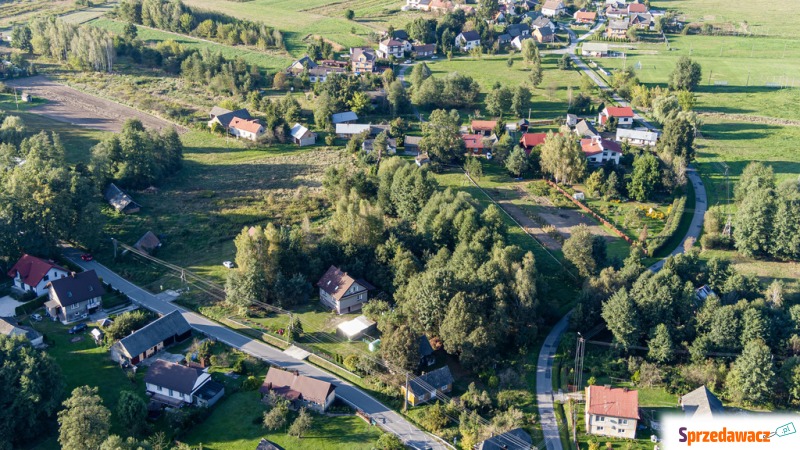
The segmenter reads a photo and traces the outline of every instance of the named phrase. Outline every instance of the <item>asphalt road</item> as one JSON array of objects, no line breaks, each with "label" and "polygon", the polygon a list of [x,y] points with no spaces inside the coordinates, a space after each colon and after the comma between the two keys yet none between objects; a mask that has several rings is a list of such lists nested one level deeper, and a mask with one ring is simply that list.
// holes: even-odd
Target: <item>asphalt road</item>
[{"label": "asphalt road", "polygon": [[95,270],[100,278],[105,282],[124,293],[137,303],[150,310],[163,314],[178,310],[195,330],[237,349],[277,366],[298,371],[304,375],[324,380],[335,384],[337,397],[370,415],[383,429],[396,435],[407,445],[416,449],[432,449],[443,450],[449,448],[436,438],[414,426],[400,415],[350,383],[334,376],[311,364],[294,358],[260,341],[253,340],[203,316],[162,300],[140,287],[126,280],[111,270],[96,261],[85,262],[80,259],[80,252],[73,248],[65,248],[64,255],[67,259],[86,270]]},{"label": "asphalt road", "polygon": [[[547,450],[563,450],[558,430],[558,425],[553,408],[552,373],[553,362],[559,341],[567,327],[569,314],[567,314],[556,324],[546,338],[540,352],[537,364],[537,401],[542,429]],[[565,53],[570,54],[575,66],[595,82],[600,89],[609,93],[617,104],[621,106],[630,106],[625,100],[620,97],[608,86],[606,82],[593,71],[579,58],[575,54],[578,43],[586,39],[602,25],[601,21],[591,30],[577,39],[573,31],[568,29],[571,43],[567,49],[551,53]],[[707,203],[707,197],[705,188],[699,175],[694,167],[690,165],[687,169],[687,180],[693,184],[696,198],[696,206],[693,212],[691,225],[682,242],[691,237],[698,239],[702,229]],[[649,122],[634,109],[634,119],[650,130],[658,130],[655,126]],[[664,258],[648,268],[655,272],[662,268],[666,258]],[[683,245],[679,245],[669,256],[673,256],[684,252]]]}]

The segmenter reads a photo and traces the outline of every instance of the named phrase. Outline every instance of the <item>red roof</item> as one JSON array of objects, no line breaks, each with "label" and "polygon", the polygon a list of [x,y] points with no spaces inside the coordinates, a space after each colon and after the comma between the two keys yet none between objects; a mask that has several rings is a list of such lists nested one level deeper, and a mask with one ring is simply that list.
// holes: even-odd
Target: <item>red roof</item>
[{"label": "red roof", "polygon": [[593,12],[585,11],[577,11],[574,18],[577,20],[589,20],[594,21],[596,18],[597,13],[592,11]]},{"label": "red roof", "polygon": [[261,132],[262,126],[257,120],[250,120],[236,117],[231,120],[229,127],[234,128],[252,133],[257,134]]},{"label": "red roof", "polygon": [[620,117],[628,117],[632,118],[634,115],[633,111],[631,107],[606,107],[605,112],[610,116],[619,118]]},{"label": "red roof", "polygon": [[486,148],[483,143],[483,141],[486,137],[482,135],[478,134],[466,134],[462,135],[462,141],[464,141],[466,149],[471,151],[482,150]]},{"label": "red roof", "polygon": [[547,136],[547,133],[524,133],[521,139],[520,143],[523,147],[528,148],[543,144]]},{"label": "red roof", "polygon": [[588,386],[586,402],[589,414],[639,420],[638,405],[638,391],[621,388],[609,388],[602,386]]},{"label": "red roof", "polygon": [[495,121],[473,120],[471,124],[472,130],[475,131],[479,130],[482,131],[492,131],[498,123]]},{"label": "red roof", "polygon": [[8,276],[15,278],[18,271],[22,281],[26,284],[32,287],[36,287],[42,280],[45,275],[53,268],[66,272],[67,270],[57,265],[52,261],[48,261],[26,254],[24,254],[16,264],[8,271]]},{"label": "red roof", "polygon": [[587,157],[607,151],[621,153],[621,146],[617,142],[604,139],[597,139],[587,138],[585,139],[581,139],[581,148]]},{"label": "red roof", "polygon": [[333,297],[336,301],[340,301],[353,284],[357,284],[368,290],[375,289],[372,285],[361,279],[356,280],[347,273],[332,265],[318,282],[316,285]]},{"label": "red roof", "polygon": [[647,8],[645,4],[639,3],[632,3],[628,5],[628,12],[631,13],[643,13],[647,12]]}]

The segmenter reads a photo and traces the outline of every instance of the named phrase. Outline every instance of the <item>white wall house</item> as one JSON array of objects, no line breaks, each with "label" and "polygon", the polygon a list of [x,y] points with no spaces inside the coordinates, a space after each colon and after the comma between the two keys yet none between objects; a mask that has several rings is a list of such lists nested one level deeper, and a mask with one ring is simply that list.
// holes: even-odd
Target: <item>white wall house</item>
[{"label": "white wall house", "polygon": [[228,130],[231,135],[240,138],[249,139],[247,140],[255,141],[263,134],[265,130],[263,125],[257,120],[237,118],[231,120]]},{"label": "white wall house", "polygon": [[144,379],[147,393],[155,401],[172,406],[181,406],[185,404],[194,404],[200,406],[211,406],[224,395],[224,387],[211,379],[211,375],[205,371],[200,369],[189,367],[163,360],[157,360],[149,367]]},{"label": "white wall house", "polygon": [[479,33],[475,31],[467,31],[459,34],[455,39],[455,43],[456,47],[465,52],[473,49],[479,47],[481,42]]},{"label": "white wall house", "polygon": [[9,277],[13,278],[13,287],[26,292],[34,292],[37,297],[48,293],[47,284],[51,281],[68,276],[68,271],[53,262],[25,254],[18,261],[7,273]]},{"label": "white wall house", "polygon": [[638,391],[621,388],[610,388],[602,386],[589,386],[586,391],[585,424],[588,434],[634,439],[639,418],[638,407]]},{"label": "white wall house", "polygon": [[606,124],[609,118],[614,117],[617,119],[617,127],[632,127],[634,114],[631,107],[607,107],[598,114],[598,123],[604,125]]},{"label": "white wall house", "polygon": [[627,129],[623,128],[618,128],[616,134],[616,142],[626,142],[631,145],[640,146],[655,146],[659,137],[659,133],[655,131],[651,131],[646,129],[640,130]]},{"label": "white wall house", "polygon": [[581,140],[581,147],[589,164],[603,164],[608,161],[612,161],[618,165],[622,152],[621,147],[617,142],[596,137],[586,138]]},{"label": "white wall house", "polygon": [[540,11],[544,16],[553,17],[559,16],[565,13],[566,7],[564,3],[560,0],[547,0]]},{"label": "white wall house", "polygon": [[343,314],[357,311],[361,309],[363,304],[368,301],[368,296],[369,290],[374,289],[372,285],[361,279],[357,280],[334,266],[331,266],[319,281],[317,285],[319,289],[320,300],[323,305],[333,310],[338,314]]}]

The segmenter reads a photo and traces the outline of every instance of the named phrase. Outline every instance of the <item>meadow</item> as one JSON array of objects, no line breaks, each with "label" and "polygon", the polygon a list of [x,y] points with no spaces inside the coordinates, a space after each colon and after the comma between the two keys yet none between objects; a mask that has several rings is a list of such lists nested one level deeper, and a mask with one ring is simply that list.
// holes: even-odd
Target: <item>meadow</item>
[{"label": "meadow", "polygon": [[766,0],[754,0],[747,2],[733,2],[725,0],[652,0],[651,7],[655,9],[663,9],[680,11],[686,19],[697,22],[723,23],[728,22],[740,26],[745,23],[750,32],[757,34],[779,37],[797,37],[799,33],[794,21],[787,19],[787,9],[782,5]]}]

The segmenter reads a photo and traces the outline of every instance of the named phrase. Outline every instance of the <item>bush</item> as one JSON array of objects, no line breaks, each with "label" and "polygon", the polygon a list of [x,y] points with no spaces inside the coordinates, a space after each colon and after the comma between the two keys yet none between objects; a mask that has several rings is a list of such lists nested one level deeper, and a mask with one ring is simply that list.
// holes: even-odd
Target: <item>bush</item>
[{"label": "bush", "polygon": [[[43,306],[44,304],[49,298],[47,294],[45,294],[33,300],[18,306],[15,309],[15,315],[19,316],[30,313],[39,308]],[[26,292],[24,299],[29,299],[31,295],[36,295],[30,292]]]},{"label": "bush", "polygon": [[233,372],[240,375],[245,375],[247,372],[247,368],[246,363],[244,359],[241,359],[237,360],[232,369]]},{"label": "bush", "polygon": [[673,201],[670,214],[667,218],[663,229],[659,234],[647,240],[648,254],[653,255],[660,251],[678,229],[684,212],[687,198],[685,194]]},{"label": "bush", "polygon": [[261,385],[261,381],[254,376],[248,376],[242,384],[242,390],[247,391],[253,391],[258,389]]}]

